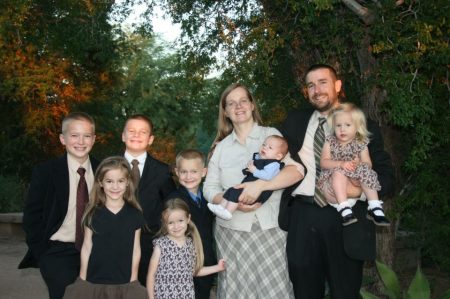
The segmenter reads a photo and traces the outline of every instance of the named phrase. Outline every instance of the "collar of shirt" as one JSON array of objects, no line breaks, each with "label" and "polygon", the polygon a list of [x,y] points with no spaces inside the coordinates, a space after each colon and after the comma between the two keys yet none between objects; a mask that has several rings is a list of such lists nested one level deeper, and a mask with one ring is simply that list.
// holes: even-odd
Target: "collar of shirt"
[{"label": "collar of shirt", "polygon": [[201,201],[202,195],[201,188],[199,187],[197,194],[195,194],[186,189],[187,190],[189,195],[194,202],[197,202],[197,198],[199,198]]},{"label": "collar of shirt", "polygon": [[[319,125],[319,118],[323,117],[327,119],[327,115],[325,115],[321,114],[318,110],[316,110],[313,112],[313,116],[311,119],[311,127],[314,128],[314,133],[315,131]],[[328,136],[330,134],[328,124],[328,122],[326,121],[323,126],[325,134],[325,136]]]},{"label": "collar of shirt", "polygon": [[139,161],[139,166],[143,166],[145,163],[147,156],[147,152],[145,152],[142,154],[136,157],[132,156],[131,154],[126,151],[124,155],[124,156],[131,166],[131,162],[135,159]]},{"label": "collar of shirt", "polygon": [[138,166],[140,173],[141,177],[143,174],[143,172],[145,163],[147,156],[147,152],[145,152],[142,154],[136,157],[132,156],[131,154],[126,151],[124,155],[125,158],[128,162],[131,168],[132,166],[131,162],[135,159],[139,162]]},{"label": "collar of shirt", "polygon": [[81,164],[74,158],[69,154],[67,154],[67,156],[68,166],[71,171],[77,172],[78,168],[81,167],[85,168],[86,171],[85,176],[89,175],[91,171],[92,168],[91,167],[90,158],[86,159],[86,161]]},{"label": "collar of shirt", "polygon": [[[252,129],[247,137],[248,138],[254,139],[256,140],[260,137],[263,132],[262,131],[262,127],[260,126],[255,122]],[[236,135],[234,128],[233,131],[231,133],[231,137],[233,142],[238,142],[238,140],[237,133]]]}]

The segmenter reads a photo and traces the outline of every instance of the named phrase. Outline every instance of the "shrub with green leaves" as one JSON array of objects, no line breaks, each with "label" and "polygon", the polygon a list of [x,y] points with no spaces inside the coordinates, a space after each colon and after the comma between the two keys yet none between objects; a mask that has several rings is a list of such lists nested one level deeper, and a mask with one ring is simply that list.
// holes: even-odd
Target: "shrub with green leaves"
[{"label": "shrub with green leaves", "polygon": [[[382,281],[385,287],[384,292],[388,297],[390,299],[399,299],[403,298],[408,299],[427,299],[431,298],[430,286],[428,281],[421,271],[420,267],[418,267],[415,275],[412,281],[407,290],[401,290],[398,278],[394,271],[386,265],[382,263],[377,261],[376,266]],[[363,299],[376,299],[380,297],[378,297],[368,292],[363,289],[361,289],[360,293]],[[450,299],[450,290],[448,290],[441,299]]]},{"label": "shrub with green leaves", "polygon": [[15,212],[19,212],[23,210],[23,199],[25,191],[24,192],[25,187],[22,181],[16,176],[6,176],[0,175],[0,212],[2,213]]}]

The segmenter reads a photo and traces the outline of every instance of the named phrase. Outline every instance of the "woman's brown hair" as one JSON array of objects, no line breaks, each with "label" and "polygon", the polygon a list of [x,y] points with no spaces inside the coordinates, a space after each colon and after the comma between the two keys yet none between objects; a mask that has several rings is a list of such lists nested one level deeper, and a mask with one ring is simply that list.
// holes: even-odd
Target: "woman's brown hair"
[{"label": "woman's brown hair", "polygon": [[225,111],[227,102],[226,101],[229,94],[234,90],[238,88],[244,89],[249,100],[254,106],[252,113],[253,119],[258,125],[262,125],[262,120],[259,111],[258,106],[253,96],[249,90],[246,86],[240,83],[233,83],[226,88],[222,93],[220,100],[219,106],[219,110],[217,128],[217,133],[215,138],[211,146],[210,150],[208,154],[208,161],[212,155],[217,144],[231,133],[233,129],[233,125],[230,119],[226,116]]}]

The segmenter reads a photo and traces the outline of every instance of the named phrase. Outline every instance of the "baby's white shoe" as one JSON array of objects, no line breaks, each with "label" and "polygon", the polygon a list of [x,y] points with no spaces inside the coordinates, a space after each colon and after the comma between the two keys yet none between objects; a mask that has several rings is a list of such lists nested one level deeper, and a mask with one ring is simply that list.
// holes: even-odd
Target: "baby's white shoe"
[{"label": "baby's white shoe", "polygon": [[225,220],[229,220],[232,219],[232,215],[228,210],[221,206],[222,205],[209,203],[207,205],[210,210],[217,216]]}]

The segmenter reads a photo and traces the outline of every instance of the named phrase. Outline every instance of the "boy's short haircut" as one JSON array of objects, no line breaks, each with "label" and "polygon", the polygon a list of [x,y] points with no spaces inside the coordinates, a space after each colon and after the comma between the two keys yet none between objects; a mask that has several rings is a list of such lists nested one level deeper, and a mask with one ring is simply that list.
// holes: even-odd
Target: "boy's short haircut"
[{"label": "boy's short haircut", "polygon": [[127,125],[128,121],[133,120],[141,120],[147,123],[150,129],[150,135],[153,135],[153,124],[150,118],[143,114],[134,114],[127,118],[127,119],[124,125],[124,131]]},{"label": "boy's short haircut", "polygon": [[286,138],[283,137],[278,135],[271,135],[266,138],[266,139],[271,138],[278,140],[280,143],[280,150],[284,157],[288,152],[288,143],[286,139]]},{"label": "boy's short haircut", "polygon": [[65,134],[70,123],[75,120],[83,121],[87,121],[91,124],[93,129],[93,133],[95,133],[95,122],[93,118],[88,114],[83,112],[73,112],[64,117],[61,128],[62,134]]},{"label": "boy's short haircut", "polygon": [[205,155],[201,152],[199,150],[193,149],[187,149],[178,153],[176,157],[176,167],[178,168],[182,159],[190,160],[195,159],[200,159],[204,167],[205,165]]}]

